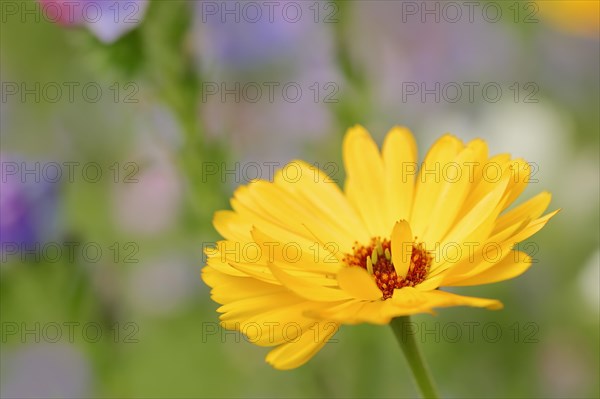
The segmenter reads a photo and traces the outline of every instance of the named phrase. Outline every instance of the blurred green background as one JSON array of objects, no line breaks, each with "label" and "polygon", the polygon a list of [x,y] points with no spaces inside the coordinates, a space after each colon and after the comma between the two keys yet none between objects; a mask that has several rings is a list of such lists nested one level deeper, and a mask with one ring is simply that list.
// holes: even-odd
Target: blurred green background
[{"label": "blurred green background", "polygon": [[[214,211],[227,208],[231,192],[258,172],[269,179],[270,166],[299,158],[324,166],[341,185],[341,142],[345,129],[355,123],[365,124],[379,143],[394,123],[411,127],[422,155],[437,136],[449,131],[464,140],[482,136],[494,153],[507,152],[537,164],[538,172],[522,198],[547,189],[553,193],[552,207],[563,211],[523,248],[538,262],[521,278],[496,284],[459,289],[460,293],[500,299],[506,306],[501,312],[459,307],[413,318],[424,352],[442,397],[599,397],[599,343],[599,58],[598,2],[411,2],[365,1],[315,2],[277,2],[272,11],[264,2],[134,1],[96,5],[105,17],[76,18],[56,20],[62,2],[2,1],[1,54],[2,257],[0,267],[1,397],[414,397],[418,394],[389,327],[365,325],[343,328],[309,364],[292,371],[275,371],[263,361],[268,350],[253,345],[234,333],[218,330],[216,308],[199,276],[203,261],[202,247],[219,238],[210,223]],[[220,176],[224,168],[238,172]]]}]

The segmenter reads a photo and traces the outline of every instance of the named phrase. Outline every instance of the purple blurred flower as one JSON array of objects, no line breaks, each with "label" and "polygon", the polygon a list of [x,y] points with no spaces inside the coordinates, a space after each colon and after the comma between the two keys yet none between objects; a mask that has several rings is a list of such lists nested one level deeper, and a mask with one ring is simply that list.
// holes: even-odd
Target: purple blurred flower
[{"label": "purple blurred flower", "polygon": [[82,352],[76,346],[59,343],[43,343],[41,344],[21,345],[1,352],[0,361],[3,372],[0,378],[0,396],[4,398],[76,398],[91,397],[93,378],[91,365]]},{"label": "purple blurred flower", "polygon": [[219,21],[209,20],[208,26],[210,41],[206,43],[209,50],[217,62],[233,66],[253,67],[268,64],[279,60],[288,58],[294,54],[294,50],[299,43],[302,33],[302,26],[295,24],[291,24],[284,21],[271,23],[267,22],[254,24],[246,23],[223,23]]},{"label": "purple blurred flower", "polygon": [[39,0],[45,17],[57,23],[67,26],[85,26],[102,42],[109,44],[115,41],[125,34],[133,29],[142,21],[148,5],[148,0],[80,0],[76,1],[70,0]]},{"label": "purple blurred flower", "polygon": [[5,155],[0,155],[0,162],[2,169],[0,184],[0,252],[4,252],[9,246],[30,249],[47,239],[48,232],[55,228],[58,193],[58,184],[42,181],[35,182],[36,177],[32,175],[23,175],[21,171],[26,162],[19,162],[12,160]]},{"label": "purple blurred flower", "polygon": [[[333,25],[325,23],[315,23],[310,3],[280,1],[273,3],[274,11],[269,13],[267,3],[241,2],[197,2],[194,35],[195,52],[204,80],[204,86],[201,115],[210,136],[228,137],[232,152],[237,153],[246,161],[253,161],[259,158],[275,162],[287,161],[309,142],[318,140],[331,129],[333,119],[324,97],[331,95],[330,101],[336,102],[341,80],[335,61],[335,42],[332,37]],[[300,89],[285,91],[289,84]],[[286,98],[286,92],[292,97],[299,93],[293,101]],[[303,8],[302,12],[292,13],[298,7]],[[269,145],[260,145],[266,141]]]},{"label": "purple blurred flower", "polygon": [[[275,7],[275,11],[269,12],[266,6],[259,3],[252,7],[256,11],[244,12],[245,6],[237,7],[232,3],[223,2],[218,4],[216,12],[210,13],[206,11],[207,3],[197,2],[195,19],[196,27],[195,37],[199,47],[200,60],[209,70],[225,68],[233,70],[263,70],[268,67],[278,67],[295,68],[315,61],[311,55],[317,54],[328,45],[326,38],[324,39],[323,25],[314,23],[312,17],[305,8],[302,19],[291,20],[281,13],[290,4],[297,6],[296,2],[280,1]],[[232,12],[235,8],[239,12]]]}]

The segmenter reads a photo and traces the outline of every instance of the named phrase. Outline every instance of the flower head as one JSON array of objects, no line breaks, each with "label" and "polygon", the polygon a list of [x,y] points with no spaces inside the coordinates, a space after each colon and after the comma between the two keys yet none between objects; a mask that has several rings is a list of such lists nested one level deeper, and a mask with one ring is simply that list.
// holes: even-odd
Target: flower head
[{"label": "flower head", "polygon": [[493,283],[520,275],[532,264],[528,254],[513,249],[514,245],[539,231],[557,211],[541,216],[550,203],[550,193],[543,192],[515,207],[507,209],[526,187],[530,176],[530,167],[524,160],[511,158],[507,153],[489,157],[486,143],[479,139],[464,144],[454,136],[444,135],[431,148],[418,169],[416,141],[406,128],[394,127],[387,135],[381,152],[364,127],[355,126],[347,132],[343,145],[344,164],[347,176],[343,192],[322,170],[300,161],[292,162],[278,172],[272,182],[259,180],[238,188],[231,201],[233,211],[218,211],[213,223],[224,239],[213,249],[206,251],[208,259],[202,278],[212,289],[212,298],[219,304],[223,328],[239,330],[257,345],[278,346],[265,359],[276,368],[288,369],[300,366],[311,358],[343,324],[371,323],[386,324],[396,317],[426,312],[432,314],[434,308],[464,305],[494,309],[503,307],[498,300],[463,296],[440,290],[445,286],[461,286]]},{"label": "flower head", "polygon": [[55,227],[59,196],[59,189],[58,184],[44,181],[36,182],[30,177],[29,181],[20,171],[23,164],[27,166],[26,162],[13,156],[5,154],[0,154],[0,163],[2,167],[2,178],[0,182],[0,251],[4,256],[15,251],[22,251],[34,249],[36,245],[44,242]]},{"label": "flower head", "polygon": [[537,0],[535,5],[539,10],[541,16],[557,28],[571,34],[586,36],[591,38],[598,39],[600,31],[600,2],[596,1],[580,0],[561,0],[545,1]]},{"label": "flower head", "polygon": [[117,0],[113,1],[93,0],[70,1],[66,0],[39,0],[43,8],[43,13],[51,20],[63,26],[85,26],[103,43],[109,44],[114,42],[137,26],[141,21],[149,4],[148,0]]}]

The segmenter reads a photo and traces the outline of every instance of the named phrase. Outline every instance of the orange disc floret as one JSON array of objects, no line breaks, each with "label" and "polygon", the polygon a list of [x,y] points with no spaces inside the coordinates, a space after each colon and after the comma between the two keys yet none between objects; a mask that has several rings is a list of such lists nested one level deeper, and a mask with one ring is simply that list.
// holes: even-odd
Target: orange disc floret
[{"label": "orange disc floret", "polygon": [[361,267],[369,272],[373,277],[378,287],[382,292],[384,300],[392,297],[394,290],[406,287],[413,287],[426,279],[432,260],[432,256],[426,250],[422,243],[414,243],[412,247],[412,252],[410,266],[406,276],[398,276],[393,264],[391,254],[391,241],[387,239],[382,239],[376,237],[372,239],[370,244],[366,246],[356,243],[353,247],[353,254],[349,254],[344,257],[344,262],[351,267]]}]

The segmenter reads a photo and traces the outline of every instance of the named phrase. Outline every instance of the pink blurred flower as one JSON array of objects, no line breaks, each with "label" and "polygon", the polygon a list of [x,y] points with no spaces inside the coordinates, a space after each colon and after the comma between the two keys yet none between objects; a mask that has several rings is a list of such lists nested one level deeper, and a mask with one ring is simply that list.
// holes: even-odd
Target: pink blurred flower
[{"label": "pink blurred flower", "polygon": [[169,155],[160,145],[146,137],[141,141],[132,157],[135,161],[136,168],[129,182],[118,185],[113,194],[115,220],[122,231],[145,235],[152,235],[157,234],[171,227],[175,222],[179,212],[183,189],[181,179],[177,169]]},{"label": "pink blurred flower", "polygon": [[148,0],[76,0],[39,0],[44,17],[63,26],[84,26],[88,29],[101,41],[108,44],[112,43],[133,29],[142,21],[149,3]]}]

